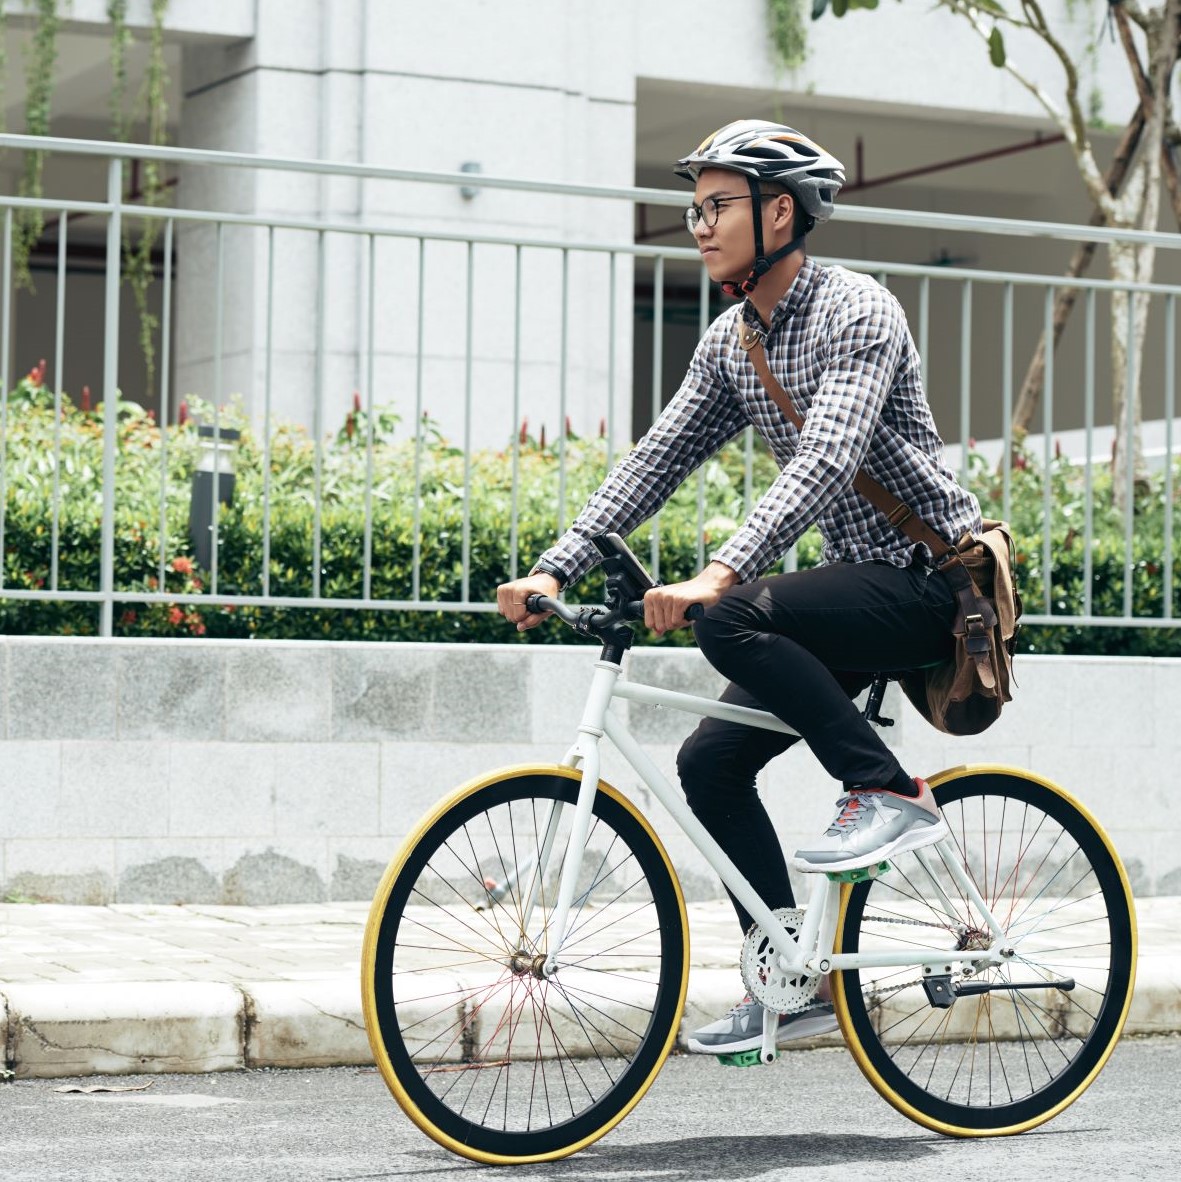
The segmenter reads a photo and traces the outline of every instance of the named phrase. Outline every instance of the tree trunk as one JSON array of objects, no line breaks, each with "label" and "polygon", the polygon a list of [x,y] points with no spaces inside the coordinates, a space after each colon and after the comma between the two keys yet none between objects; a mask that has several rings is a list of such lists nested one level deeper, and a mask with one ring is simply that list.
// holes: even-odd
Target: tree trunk
[{"label": "tree trunk", "polygon": [[[1120,508],[1126,506],[1130,484],[1134,495],[1135,486],[1146,477],[1141,440],[1141,403],[1140,382],[1149,298],[1148,293],[1132,293],[1117,290],[1112,293],[1112,409],[1115,438],[1112,461],[1113,497]],[[1155,247],[1121,244],[1110,247],[1112,278],[1125,283],[1148,282],[1153,274]]]},{"label": "tree trunk", "polygon": [[[1046,335],[1043,329],[1025,375],[1013,416],[1013,442],[1018,443],[1028,433],[1037,411],[1044,386],[1046,353]],[[1129,164],[1139,143],[1145,123],[1144,108],[1140,106],[1124,131],[1104,180],[1109,192],[1116,194],[1126,179]],[[1078,289],[1073,286],[1058,289],[1055,300],[1052,323],[1052,348],[1056,349],[1077,299]],[[1076,247],[1063,277],[1070,279],[1080,276],[1088,269],[1097,248],[1096,243],[1085,243]],[[1094,226],[1103,225],[1106,219],[1099,210],[1094,210],[1088,224]]]}]

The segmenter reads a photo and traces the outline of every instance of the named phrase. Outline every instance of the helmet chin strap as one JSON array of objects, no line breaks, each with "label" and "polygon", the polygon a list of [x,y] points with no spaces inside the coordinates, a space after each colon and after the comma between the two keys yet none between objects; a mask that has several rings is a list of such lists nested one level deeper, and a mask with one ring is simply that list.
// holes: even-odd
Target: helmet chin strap
[{"label": "helmet chin strap", "polygon": [[761,193],[759,183],[754,177],[748,175],[746,179],[751,192],[754,226],[755,262],[748,276],[742,282],[722,282],[721,287],[724,293],[733,297],[748,295],[755,290],[760,279],[776,264],[799,248],[805,241],[806,231],[768,256],[764,254],[761,210]]}]

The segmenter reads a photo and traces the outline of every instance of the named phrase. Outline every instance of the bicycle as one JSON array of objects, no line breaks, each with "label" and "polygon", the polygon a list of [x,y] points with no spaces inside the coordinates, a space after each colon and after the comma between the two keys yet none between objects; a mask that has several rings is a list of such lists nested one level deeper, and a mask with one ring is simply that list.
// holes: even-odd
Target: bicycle
[{"label": "bicycle", "polygon": [[[952,836],[864,870],[814,875],[806,908],[769,910],[610,708],[617,698],[794,733],[772,714],[625,681],[620,670],[651,578],[619,538],[597,539],[607,574],[606,604],[573,608],[543,596],[528,601],[603,645],[575,741],[561,763],[503,767],[462,785],[427,815],[393,858],[374,897],[364,937],[362,989],[366,1025],[377,1066],[400,1107],[436,1142],[474,1161],[507,1164],[554,1160],[590,1145],[624,1118],[645,1094],[676,1041],[688,980],[688,926],[682,891],[664,846],[632,800],[600,778],[600,739],[608,737],[756,921],[743,943],[739,966],[748,992],[766,1007],[762,1046],[730,1061],[767,1063],[775,1059],[776,1014],[808,1008],[826,975],[842,1036],[865,1077],[892,1106],[924,1127],[962,1138],[1014,1134],[1033,1128],[1062,1111],[1092,1083],[1117,1043],[1132,999],[1137,935],[1130,888],[1118,855],[1095,819],[1060,787],[1026,770],[990,765],[956,767],[928,778]],[[888,673],[873,682],[864,714],[878,724]]]}]

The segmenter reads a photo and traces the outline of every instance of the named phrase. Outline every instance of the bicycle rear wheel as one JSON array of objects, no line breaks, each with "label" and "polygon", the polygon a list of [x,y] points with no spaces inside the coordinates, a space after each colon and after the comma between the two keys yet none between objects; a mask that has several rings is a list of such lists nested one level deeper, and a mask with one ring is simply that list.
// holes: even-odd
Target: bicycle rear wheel
[{"label": "bicycle rear wheel", "polygon": [[392,861],[373,901],[364,941],[362,988],[367,1030],[378,1067],[399,1104],[423,1131],[445,1147],[474,1160],[502,1164],[558,1159],[601,1137],[631,1110],[651,1084],[675,1039],[688,982],[688,927],[681,890],[664,849],[643,816],[618,791],[600,782],[582,869],[556,973],[547,979],[541,971],[552,937],[550,922],[581,776],[570,768],[549,765],[504,769],[462,787],[426,818]]},{"label": "bicycle rear wheel", "polygon": [[[1060,788],[1028,773],[1000,767],[957,768],[930,781],[953,837],[940,846],[964,867],[1016,954],[1004,964],[969,975],[956,971],[950,984],[958,995],[950,1008],[936,1008],[928,999],[919,968],[865,969],[834,974],[834,1004],[847,1044],[870,1083],[893,1107],[930,1129],[957,1136],[988,1136],[1025,1132],[1062,1111],[1090,1085],[1116,1045],[1130,1005],[1136,960],[1136,935],[1131,892],[1119,858],[1096,821]],[[843,952],[895,951],[906,945],[957,952],[988,948],[993,940],[981,915],[950,876],[935,847],[892,858],[890,870],[877,879],[844,888],[837,946]]]}]

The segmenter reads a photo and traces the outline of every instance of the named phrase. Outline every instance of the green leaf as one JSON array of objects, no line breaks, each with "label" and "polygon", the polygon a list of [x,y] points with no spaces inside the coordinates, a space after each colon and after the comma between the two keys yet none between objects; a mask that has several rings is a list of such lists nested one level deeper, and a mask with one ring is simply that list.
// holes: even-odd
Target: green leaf
[{"label": "green leaf", "polygon": [[832,8],[834,16],[839,17],[843,17],[848,10],[849,4],[849,0],[832,0]]},{"label": "green leaf", "polygon": [[1006,58],[1003,37],[999,28],[994,26],[989,38],[989,52],[990,60],[993,66],[999,68],[1004,66]]}]

